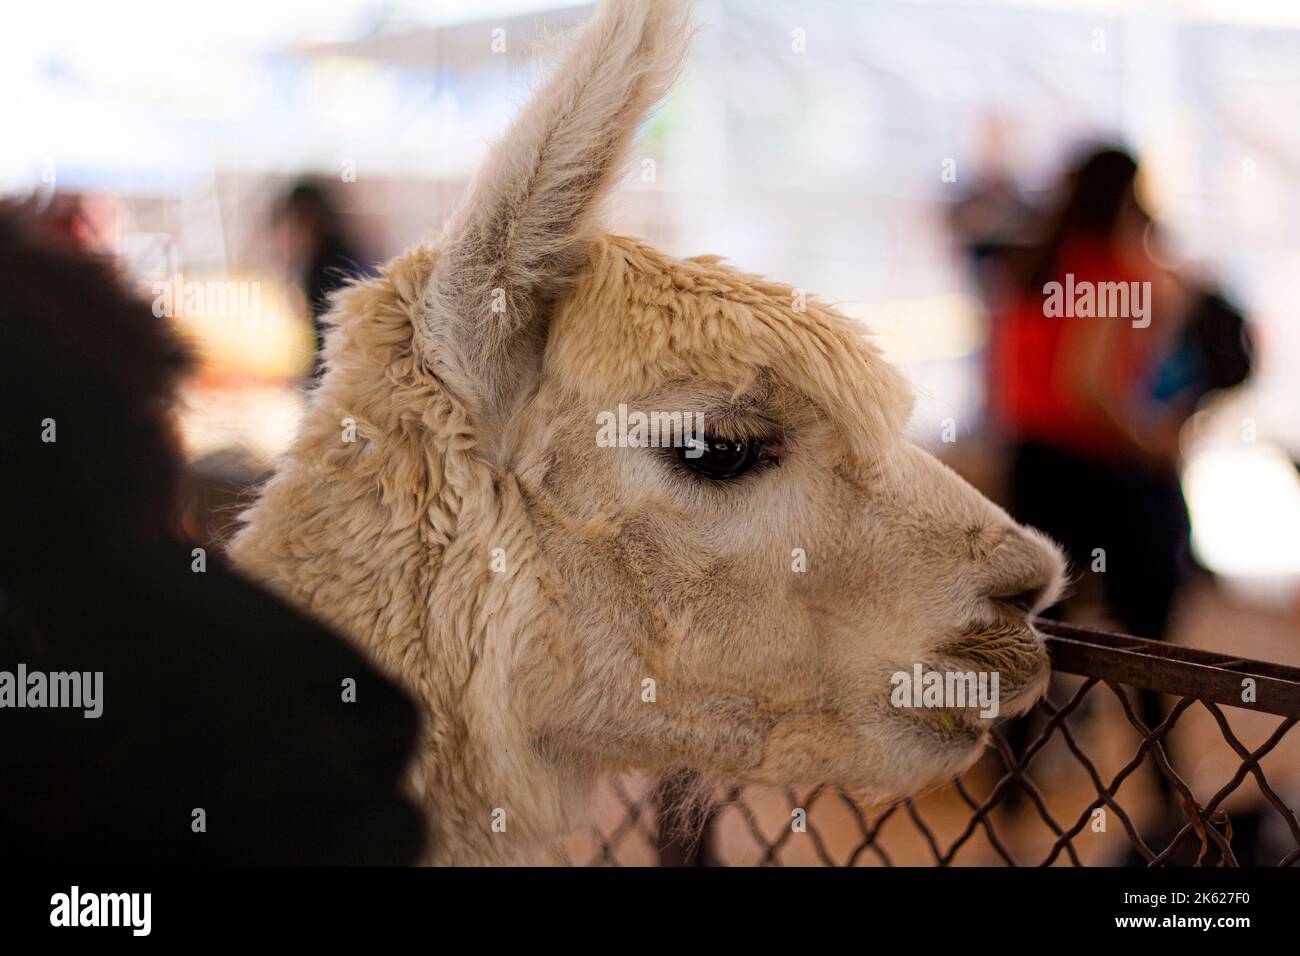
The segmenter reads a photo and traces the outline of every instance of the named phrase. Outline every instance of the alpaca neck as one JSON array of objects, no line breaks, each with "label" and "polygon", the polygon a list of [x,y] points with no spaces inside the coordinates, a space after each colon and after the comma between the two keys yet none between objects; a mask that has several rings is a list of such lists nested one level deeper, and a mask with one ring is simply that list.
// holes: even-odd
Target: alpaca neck
[{"label": "alpaca neck", "polygon": [[572,755],[562,754],[537,741],[538,703],[556,698],[558,677],[552,656],[562,614],[538,583],[547,576],[526,529],[529,525],[512,481],[497,482],[497,494],[476,498],[461,523],[468,531],[447,546],[429,600],[427,679],[423,680],[428,722],[422,768],[424,796],[432,829],[433,863],[492,864],[539,861],[553,841],[581,824],[593,778]]},{"label": "alpaca neck", "polygon": [[[534,768],[521,775],[515,763],[470,742],[449,742],[454,749],[430,748],[422,760],[422,798],[426,806],[430,840],[428,862],[434,865],[498,865],[543,863],[554,841],[576,828],[572,810],[585,804],[587,797],[574,776],[566,780],[562,773]],[[519,774],[520,779],[507,779],[508,774]],[[430,726],[436,731],[436,718]]]}]

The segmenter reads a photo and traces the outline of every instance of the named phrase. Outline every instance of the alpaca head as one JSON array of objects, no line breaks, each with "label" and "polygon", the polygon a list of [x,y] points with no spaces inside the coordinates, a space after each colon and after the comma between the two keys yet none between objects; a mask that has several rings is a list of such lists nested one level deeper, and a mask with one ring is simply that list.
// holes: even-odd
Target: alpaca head
[{"label": "alpaca head", "polygon": [[[521,587],[545,578],[563,619],[533,646],[513,648],[505,679],[516,680],[530,744],[541,755],[577,754],[592,766],[690,767],[745,782],[834,780],[896,794],[959,771],[976,757],[992,719],[987,703],[901,706],[899,675],[969,673],[996,690],[1000,715],[1025,710],[1046,686],[1047,657],[1025,618],[1055,598],[1063,570],[1059,553],[902,436],[912,401],[905,383],[846,318],[787,287],[737,272],[710,258],[677,260],[599,230],[596,214],[637,126],[673,78],[687,35],[682,6],[662,0],[621,0],[603,5],[564,63],[493,151],[446,234],[424,298],[419,343],[426,363],[473,422],[478,453],[503,483],[517,489],[535,569]],[[512,548],[485,531],[478,540],[485,550]]]}]

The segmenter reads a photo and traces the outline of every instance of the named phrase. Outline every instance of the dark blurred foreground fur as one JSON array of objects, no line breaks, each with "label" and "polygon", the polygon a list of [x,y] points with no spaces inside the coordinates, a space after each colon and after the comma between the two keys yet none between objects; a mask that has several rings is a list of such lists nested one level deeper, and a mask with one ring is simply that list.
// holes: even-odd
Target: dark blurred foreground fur
[{"label": "dark blurred foreground fur", "polygon": [[[175,383],[189,365],[184,351],[149,306],[126,295],[106,264],[37,245],[18,216],[0,210],[0,376],[5,392],[0,427],[5,455],[0,492],[6,527],[0,538],[0,671],[103,671],[103,716],[88,720],[80,709],[0,709],[0,866],[20,861],[101,863],[412,863],[424,851],[422,819],[401,791],[419,727],[412,701],[337,637],[229,571],[213,553],[203,573],[192,571],[191,545],[179,532],[177,502],[182,470],[169,425]],[[342,700],[346,678],[356,680],[356,703]],[[194,832],[197,809],[204,810],[206,832]],[[56,441],[41,440],[52,419]]]}]

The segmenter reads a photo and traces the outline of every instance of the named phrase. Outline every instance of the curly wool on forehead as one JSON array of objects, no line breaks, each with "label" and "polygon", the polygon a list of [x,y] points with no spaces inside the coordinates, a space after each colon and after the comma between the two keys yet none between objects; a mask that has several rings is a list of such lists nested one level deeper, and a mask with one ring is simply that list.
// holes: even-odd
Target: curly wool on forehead
[{"label": "curly wool on forehead", "polygon": [[902,376],[886,361],[852,321],[808,297],[795,309],[797,289],[727,267],[710,255],[680,261],[633,239],[603,234],[593,240],[589,261],[552,315],[545,360],[546,376],[595,401],[630,401],[672,380],[695,379],[744,390],[762,374],[771,374],[812,401],[868,455],[901,430],[911,410],[912,392]]}]

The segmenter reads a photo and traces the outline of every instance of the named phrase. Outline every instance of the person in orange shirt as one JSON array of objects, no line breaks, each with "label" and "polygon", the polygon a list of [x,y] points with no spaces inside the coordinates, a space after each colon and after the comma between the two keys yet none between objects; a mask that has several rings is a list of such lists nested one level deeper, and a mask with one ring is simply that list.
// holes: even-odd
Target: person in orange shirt
[{"label": "person in orange shirt", "polygon": [[[1097,573],[1110,617],[1125,631],[1152,639],[1165,639],[1191,530],[1177,475],[1178,432],[1186,411],[1155,400],[1152,385],[1183,310],[1178,284],[1153,262],[1148,252],[1155,227],[1134,189],[1139,166],[1128,153],[1113,148],[1093,151],[1070,173],[1063,201],[1042,242],[1028,252],[1019,270],[1018,287],[995,324],[989,365],[991,413],[1011,442],[1009,508],[1016,518],[1044,530],[1067,549],[1076,576]],[[1162,715],[1154,695],[1144,695],[1142,710],[1147,721],[1158,721]]]}]

